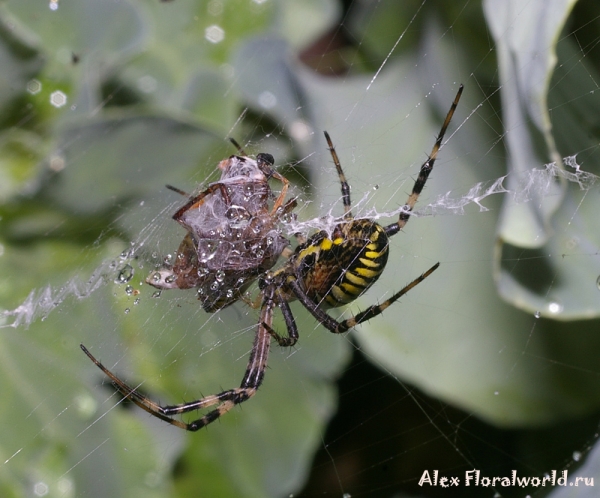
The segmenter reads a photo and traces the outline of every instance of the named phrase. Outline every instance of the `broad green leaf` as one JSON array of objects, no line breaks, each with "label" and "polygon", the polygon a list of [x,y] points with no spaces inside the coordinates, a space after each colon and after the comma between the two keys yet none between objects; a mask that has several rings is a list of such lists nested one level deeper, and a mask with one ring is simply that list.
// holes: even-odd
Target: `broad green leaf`
[{"label": "broad green leaf", "polygon": [[[586,194],[596,181],[585,179],[571,164],[563,165],[561,156],[571,156],[584,149],[590,121],[595,121],[598,110],[596,99],[588,99],[588,105],[567,96],[586,95],[585,82],[596,69],[582,61],[574,65],[574,58],[578,58],[573,40],[566,38],[559,42],[559,35],[575,1],[531,2],[524,8],[517,2],[502,2],[486,1],[485,5],[487,18],[498,48],[504,123],[509,156],[507,188],[513,192],[523,188],[523,195],[508,197],[504,200],[495,253],[495,276],[500,294],[507,301],[524,310],[560,320],[597,317],[600,311],[594,291],[600,266],[593,258],[580,258],[597,247],[599,240],[590,229],[597,218],[595,200]],[[546,184],[533,183],[533,171],[550,162],[557,164],[559,178],[550,178]],[[516,265],[509,262],[518,255],[524,260]],[[546,257],[562,253],[562,259]],[[576,179],[569,183],[564,179],[570,176]],[[581,202],[582,209],[574,209]]]}]

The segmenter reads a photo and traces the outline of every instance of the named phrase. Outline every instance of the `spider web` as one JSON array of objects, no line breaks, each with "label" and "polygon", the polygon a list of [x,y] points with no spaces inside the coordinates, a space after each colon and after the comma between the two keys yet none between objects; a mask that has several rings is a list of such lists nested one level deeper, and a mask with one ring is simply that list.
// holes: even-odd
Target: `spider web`
[{"label": "spider web", "polygon": [[[207,496],[440,496],[527,496],[551,491],[553,497],[592,495],[592,486],[551,487],[543,477],[596,478],[598,262],[597,213],[597,36],[593,30],[599,15],[588,2],[531,2],[512,11],[490,0],[482,7],[468,0],[450,8],[427,0],[400,9],[392,3],[347,2],[341,22],[341,3],[324,1],[316,17],[306,3],[293,12],[261,2],[240,3],[256,27],[238,25],[242,13],[221,2],[176,2],[141,9],[135,2],[122,2],[116,12],[136,35],[117,33],[98,58],[83,42],[66,49],[49,27],[38,27],[63,73],[81,84],[79,91],[63,89],[73,113],[58,118],[53,153],[40,146],[39,161],[47,171],[19,185],[19,215],[3,210],[5,270],[16,267],[2,315],[6,403],[4,459],[5,493],[56,496],[184,496],[200,492]],[[352,189],[353,215],[388,223],[397,218],[460,82],[466,90],[450,126],[431,177],[405,230],[391,240],[390,263],[378,283],[354,305],[330,314],[343,318],[387,297],[439,260],[440,269],[381,316],[340,338],[325,332],[301,306],[292,305],[301,336],[294,350],[273,347],[264,385],[255,397],[200,434],[186,435],[122,401],[78,349],[81,341],[112,370],[163,403],[179,403],[240,385],[259,313],[241,302],[212,316],[200,310],[192,292],[154,290],[143,283],[146,276],[176,249],[183,235],[170,217],[183,203],[164,183],[195,192],[216,178],[216,163],[232,152],[223,137],[235,136],[249,153],[270,152],[298,195],[297,220],[281,227],[286,236],[330,229],[342,212],[339,183],[320,130],[329,131]],[[179,78],[188,82],[184,92],[165,76],[154,47],[194,11],[203,20],[201,36],[218,50],[235,31],[239,46],[212,70],[194,70],[198,38],[168,43],[173,66],[182,61]],[[5,22],[31,48],[32,11],[43,15],[38,5],[8,3]],[[130,58],[101,74],[102,88],[94,87],[95,75],[115,46]],[[26,69],[22,82],[38,81],[45,90],[58,70],[53,65],[43,71]],[[33,130],[21,119],[5,143],[31,144]],[[510,480],[465,487],[467,471]],[[83,16],[59,2],[51,2],[49,12],[66,16],[65,26]],[[267,8],[278,9],[282,37],[268,36]],[[461,485],[447,489],[432,483],[435,474],[459,478]],[[538,18],[537,46],[529,46],[525,31]],[[77,231],[90,234],[84,243],[62,242]],[[150,28],[143,23],[158,13],[169,21]],[[294,30],[302,13],[320,19]],[[131,103],[131,88],[150,97]],[[289,61],[289,51],[302,54],[303,64]],[[384,21],[397,15],[401,21],[390,27]],[[555,39],[558,62],[555,70],[552,55]],[[219,39],[219,26],[225,27],[225,41]]]}]

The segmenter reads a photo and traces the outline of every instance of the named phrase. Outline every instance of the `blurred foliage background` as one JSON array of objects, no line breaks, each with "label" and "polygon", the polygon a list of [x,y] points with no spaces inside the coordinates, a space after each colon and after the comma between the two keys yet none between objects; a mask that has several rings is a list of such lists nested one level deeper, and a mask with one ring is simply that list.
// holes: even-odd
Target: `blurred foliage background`
[{"label": "blurred foliage background", "polygon": [[[154,0],[2,0],[0,7],[0,258],[1,355],[0,496],[245,496],[399,496],[403,492],[434,497],[439,490],[416,485],[425,468],[460,476],[473,467],[488,475],[542,475],[554,469],[574,472],[597,438],[600,378],[597,365],[600,270],[596,179],[561,163],[561,157],[576,155],[580,170],[598,175],[600,12],[594,1],[478,1]],[[302,338],[294,350],[273,350],[265,382],[257,396],[200,434],[186,434],[119,400],[101,374],[78,349],[82,342],[110,368],[164,403],[175,403],[240,385],[258,313],[241,303],[212,316],[201,312],[192,293],[170,291],[157,298],[143,282],[149,271],[180,243],[183,233],[170,218],[182,199],[163,187],[168,183],[189,192],[216,178],[216,163],[233,152],[226,138],[235,137],[249,153],[270,152],[300,198],[299,219],[341,213],[339,187],[321,131],[330,132],[350,183],[357,215],[391,212],[402,205],[460,83],[466,88],[416,216],[392,242],[390,264],[378,284],[342,316],[382,299],[440,260],[440,269],[386,313],[342,338],[327,333],[299,306],[293,305]],[[593,450],[579,473],[600,479]],[[552,496],[588,496],[580,489],[557,489]],[[503,194],[490,195],[495,180],[507,174]],[[554,160],[559,170],[554,177],[537,173]],[[482,496],[481,489],[459,489],[451,496]],[[502,489],[502,496],[519,496],[537,489]]]}]

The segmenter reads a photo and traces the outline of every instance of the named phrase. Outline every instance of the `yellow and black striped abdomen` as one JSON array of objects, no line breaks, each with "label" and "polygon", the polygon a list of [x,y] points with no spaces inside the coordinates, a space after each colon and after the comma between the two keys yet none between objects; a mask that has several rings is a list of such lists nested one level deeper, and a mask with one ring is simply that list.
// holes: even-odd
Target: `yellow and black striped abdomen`
[{"label": "yellow and black striped abdomen", "polygon": [[330,239],[324,231],[316,234],[297,250],[295,265],[298,277],[302,280],[306,293],[315,304],[325,304],[330,307],[336,307],[352,302],[369,288],[378,278],[386,265],[388,257],[388,238],[383,227],[372,220],[359,220],[340,223],[335,229]]}]

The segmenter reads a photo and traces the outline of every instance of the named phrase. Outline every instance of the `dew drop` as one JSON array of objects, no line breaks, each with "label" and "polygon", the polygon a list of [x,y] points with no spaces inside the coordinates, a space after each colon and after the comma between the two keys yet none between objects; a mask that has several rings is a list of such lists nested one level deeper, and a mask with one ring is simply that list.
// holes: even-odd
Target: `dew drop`
[{"label": "dew drop", "polygon": [[541,312],[540,311],[536,311],[534,314],[534,317],[537,319],[539,319],[541,315]]},{"label": "dew drop", "polygon": [[125,293],[128,295],[132,295],[134,291],[133,287],[131,285],[127,285],[125,288]]},{"label": "dew drop", "polygon": [[125,308],[124,312],[125,314],[129,314],[131,310],[129,309],[131,308]]},{"label": "dew drop", "polygon": [[225,214],[225,215],[229,222],[229,226],[233,228],[242,228],[247,226],[252,217],[249,211],[243,207],[234,205],[229,208]]},{"label": "dew drop", "polygon": [[161,295],[161,291],[159,290],[157,291],[156,291],[150,296],[153,298],[159,298]]},{"label": "dew drop", "polygon": [[132,266],[128,264],[126,264],[119,272],[119,273],[116,279],[115,278],[115,283],[121,284],[129,282],[132,278],[134,274],[134,270]]},{"label": "dew drop", "polygon": [[574,451],[572,455],[573,460],[576,462],[580,461],[580,460],[582,456],[581,452],[577,451]]}]

